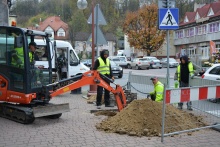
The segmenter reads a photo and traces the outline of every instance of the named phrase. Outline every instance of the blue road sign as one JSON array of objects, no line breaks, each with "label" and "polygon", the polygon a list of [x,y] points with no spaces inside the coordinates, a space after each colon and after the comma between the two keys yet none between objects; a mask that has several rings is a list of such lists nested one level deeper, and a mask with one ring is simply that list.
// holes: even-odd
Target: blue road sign
[{"label": "blue road sign", "polygon": [[169,8],[171,9],[165,8],[160,8],[159,11],[159,29],[162,30],[174,30],[179,28],[179,9],[177,8]]}]

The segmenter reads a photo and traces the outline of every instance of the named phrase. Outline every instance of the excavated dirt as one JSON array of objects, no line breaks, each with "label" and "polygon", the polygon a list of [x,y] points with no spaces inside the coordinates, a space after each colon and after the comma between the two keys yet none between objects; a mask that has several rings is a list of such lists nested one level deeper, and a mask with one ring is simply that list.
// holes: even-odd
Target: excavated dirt
[{"label": "excavated dirt", "polygon": [[[115,113],[110,111],[98,112],[94,115],[101,115],[112,116],[104,120],[99,124],[95,125],[98,130],[102,130],[108,132],[112,132],[122,134],[127,134],[133,136],[147,136],[151,137],[156,136],[161,136],[162,118],[162,103],[153,101],[149,99],[145,99],[141,100],[135,100],[130,103],[127,107],[120,112]],[[184,130],[195,128],[199,126],[204,126],[201,116],[196,116],[191,113],[182,110],[178,110],[178,109],[171,105],[167,105],[166,110],[165,129],[165,133],[167,133]]]}]

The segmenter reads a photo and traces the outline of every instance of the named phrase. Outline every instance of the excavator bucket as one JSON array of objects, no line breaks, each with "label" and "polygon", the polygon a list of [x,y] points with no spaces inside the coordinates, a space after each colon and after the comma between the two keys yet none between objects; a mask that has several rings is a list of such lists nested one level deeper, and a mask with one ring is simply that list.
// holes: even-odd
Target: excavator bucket
[{"label": "excavator bucket", "polygon": [[69,104],[67,103],[63,103],[65,104],[48,104],[44,106],[38,106],[33,108],[33,111],[34,117],[39,117],[48,116],[57,115],[61,114],[65,112],[69,112],[70,111]]}]

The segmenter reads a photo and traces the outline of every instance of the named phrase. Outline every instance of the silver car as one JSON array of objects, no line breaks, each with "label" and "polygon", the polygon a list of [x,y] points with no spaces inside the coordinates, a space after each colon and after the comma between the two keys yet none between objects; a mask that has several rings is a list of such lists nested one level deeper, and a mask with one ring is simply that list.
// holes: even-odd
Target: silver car
[{"label": "silver car", "polygon": [[131,68],[135,68],[136,70],[141,69],[149,69],[150,65],[150,63],[146,60],[148,59],[140,58],[135,58],[131,61],[130,66],[131,64]]},{"label": "silver car", "polygon": [[[169,66],[170,68],[175,67],[176,67],[180,64],[173,58],[169,58]],[[167,67],[167,58],[162,58],[161,61],[162,67]]]},{"label": "silver car", "polygon": [[146,56],[142,58],[147,59],[148,62],[150,62],[150,68],[157,68],[161,69],[162,67],[162,63],[161,65],[160,60],[155,57],[151,56]]}]

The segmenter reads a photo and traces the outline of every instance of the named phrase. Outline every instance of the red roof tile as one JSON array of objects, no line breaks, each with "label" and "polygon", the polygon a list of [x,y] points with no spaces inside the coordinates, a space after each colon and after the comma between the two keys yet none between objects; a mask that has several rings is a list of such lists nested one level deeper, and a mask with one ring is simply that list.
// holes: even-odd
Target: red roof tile
[{"label": "red roof tile", "polygon": [[220,1],[217,2],[214,2],[210,4],[207,4],[200,8],[197,8],[195,12],[186,12],[184,18],[187,16],[187,17],[189,21],[190,22],[185,22],[183,21],[178,24],[181,26],[186,25],[192,23],[196,21],[195,18],[197,11],[198,13],[200,17],[200,18],[204,18],[207,17],[208,13],[211,7],[214,13],[214,15],[208,17],[210,17],[219,16],[220,14]]},{"label": "red roof tile", "polygon": [[55,32],[59,30],[60,28],[64,28],[62,29],[66,30],[68,29],[68,25],[64,22],[61,20],[59,16],[52,16],[50,17],[49,17],[45,20],[39,24],[39,30],[43,31],[49,26],[54,29]]}]

